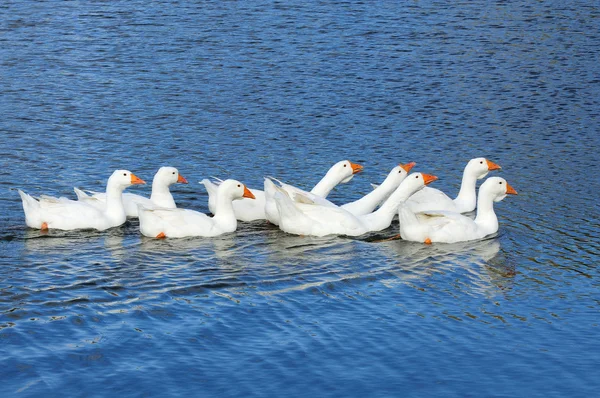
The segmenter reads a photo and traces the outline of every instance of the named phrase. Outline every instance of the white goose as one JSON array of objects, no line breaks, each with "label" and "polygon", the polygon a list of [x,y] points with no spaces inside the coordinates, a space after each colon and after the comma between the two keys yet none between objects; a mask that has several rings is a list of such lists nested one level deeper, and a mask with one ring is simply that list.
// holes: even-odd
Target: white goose
[{"label": "white goose", "polygon": [[[161,167],[154,176],[153,180],[151,197],[147,198],[136,194],[128,193],[123,193],[123,203],[127,217],[138,217],[138,210],[137,205],[141,203],[144,207],[151,208],[159,207],[170,208],[175,208],[177,207],[169,188],[173,183],[181,183],[188,184],[187,180],[173,167]],[[77,188],[74,189],[79,201],[84,202],[102,210],[106,205],[106,193],[90,192],[92,196]]]},{"label": "white goose", "polygon": [[[352,202],[339,206],[344,209],[355,215],[364,215],[373,212],[377,206],[387,199],[406,177],[408,173],[417,163],[411,162],[405,165],[399,165],[393,168],[381,185],[374,185],[374,190],[362,198]],[[336,204],[322,197],[309,192],[304,191],[276,180],[285,191],[289,194],[293,201],[297,201],[301,203],[307,203],[333,207],[338,207]],[[270,181],[266,181],[265,185],[272,187],[272,191],[276,189],[274,184]]]},{"label": "white goose", "polygon": [[[234,201],[233,204],[234,213],[237,220],[247,222],[266,218],[265,213],[265,196],[264,191],[256,189],[248,189],[253,194],[255,199],[244,198]],[[216,179],[218,181],[214,182],[204,178],[200,183],[204,185],[209,196],[208,203],[209,211],[213,214],[215,214],[217,202],[217,197],[218,187],[223,181]]]},{"label": "white goose", "polygon": [[500,169],[500,166],[484,158],[476,158],[470,160],[467,164],[464,170],[460,190],[458,195],[454,200],[438,189],[427,187],[418,192],[409,199],[406,204],[414,212],[434,210],[452,211],[462,213],[473,211],[476,207],[476,181],[485,177],[489,171]]},{"label": "white goose", "polygon": [[343,209],[357,216],[367,214],[373,212],[377,206],[389,197],[408,175],[410,171],[416,164],[414,161],[403,165],[401,164],[392,169],[384,181],[372,191],[360,199],[340,206]]},{"label": "white goose", "polygon": [[500,201],[508,194],[518,194],[502,177],[490,177],[480,186],[477,204],[477,215],[475,220],[456,212],[440,211],[429,211],[421,213],[414,213],[409,206],[404,205],[399,208],[400,232],[401,237],[406,240],[427,243],[438,242],[451,243],[481,239],[496,232],[498,228],[498,220],[493,208],[493,203]]},{"label": "white goose", "polygon": [[[345,160],[337,163],[330,168],[326,174],[313,188],[310,193],[291,185],[282,183],[280,188],[286,191],[291,197],[295,197],[295,193],[311,198],[312,201],[319,201],[319,198],[326,198],[333,188],[339,184],[349,182],[355,174],[363,170],[363,166]],[[269,178],[265,178],[264,188],[265,198],[265,216],[267,220],[276,225],[279,225],[279,211],[273,196],[278,190]],[[324,201],[323,206],[331,202]]]},{"label": "white goose", "polygon": [[234,213],[232,203],[235,199],[248,198],[252,199],[254,196],[243,183],[235,180],[225,180],[219,185],[215,213],[212,218],[203,213],[186,209],[164,209],[160,208],[150,209],[146,208],[142,205],[138,205],[140,226],[140,231],[144,236],[160,238],[205,237],[212,237],[235,231],[237,227],[237,220]]},{"label": "white goose", "polygon": [[121,225],[127,220],[123,205],[122,194],[125,188],[135,184],[142,184],[146,183],[128,170],[116,170],[108,180],[106,189],[107,197],[106,205],[102,210],[84,202],[70,200],[64,197],[58,198],[43,195],[37,200],[19,189],[19,193],[22,199],[27,225],[32,228],[46,230],[51,228],[64,230],[85,229],[92,229],[103,230]]},{"label": "white goose", "polygon": [[[280,229],[291,234],[317,236],[323,236],[331,234],[357,236],[370,232],[379,231],[389,227],[398,210],[398,206],[415,192],[438,178],[434,176],[420,173],[413,173],[406,178],[377,211],[364,215],[356,216],[344,209],[336,206],[325,206],[317,204],[311,204],[309,198],[295,198],[303,203],[293,201],[288,192],[278,187],[274,196],[280,215]],[[295,193],[296,197],[302,195]]]}]

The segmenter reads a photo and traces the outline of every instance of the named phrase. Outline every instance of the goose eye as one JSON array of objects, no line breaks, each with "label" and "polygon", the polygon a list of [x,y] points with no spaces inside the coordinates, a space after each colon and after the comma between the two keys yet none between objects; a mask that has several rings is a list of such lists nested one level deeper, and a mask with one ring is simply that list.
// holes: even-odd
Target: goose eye
[{"label": "goose eye", "polygon": [[238,184],[238,187],[240,187],[242,186]]},{"label": "goose eye", "polygon": [[415,176],[416,179],[420,178],[419,177],[419,175]]},{"label": "goose eye", "polygon": [[125,173],[122,175],[127,176],[127,174]]},{"label": "goose eye", "polygon": [[502,185],[504,183],[500,181],[499,184]]},{"label": "goose eye", "polygon": [[483,164],[483,161],[480,161],[480,164]]},{"label": "goose eye", "polygon": [[173,172],[172,174],[175,175],[177,173]]},{"label": "goose eye", "polygon": [[347,167],[346,163],[345,165],[344,163],[344,167]]},{"label": "goose eye", "polygon": [[400,169],[399,171],[400,175],[402,172]]}]

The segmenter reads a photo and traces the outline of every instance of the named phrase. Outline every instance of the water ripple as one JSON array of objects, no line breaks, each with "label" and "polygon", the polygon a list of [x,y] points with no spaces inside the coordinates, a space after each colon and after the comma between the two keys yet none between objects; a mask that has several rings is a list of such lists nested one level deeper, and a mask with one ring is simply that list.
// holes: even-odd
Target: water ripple
[{"label": "water ripple", "polygon": [[[131,2],[9,2],[0,6],[0,91],[0,336],[3,374],[1,396],[114,395],[299,396],[444,396],[593,396],[600,387],[597,380],[598,270],[600,212],[594,148],[599,147],[598,8],[584,0],[561,5],[547,2],[380,3],[373,5],[342,2]],[[137,220],[106,232],[28,231],[17,190],[74,198],[73,186],[101,191],[112,170],[126,167],[148,181],[162,164],[176,166],[191,183],[171,187],[179,206],[207,212],[207,194],[197,182],[208,176],[233,177],[260,189],[267,174],[309,189],[335,160],[350,159],[367,167],[348,184],[339,185],[329,197],[339,204],[368,193],[395,164],[416,161],[418,170],[437,175],[436,187],[457,195],[465,161],[483,155],[503,166],[501,173],[520,193],[496,204],[500,233],[482,242],[429,246],[388,239],[398,232],[397,222],[383,232],[358,238],[290,236],[263,222],[241,223],[237,232],[215,239],[154,240],[141,237]],[[131,188],[132,192],[149,196],[150,186]]]}]

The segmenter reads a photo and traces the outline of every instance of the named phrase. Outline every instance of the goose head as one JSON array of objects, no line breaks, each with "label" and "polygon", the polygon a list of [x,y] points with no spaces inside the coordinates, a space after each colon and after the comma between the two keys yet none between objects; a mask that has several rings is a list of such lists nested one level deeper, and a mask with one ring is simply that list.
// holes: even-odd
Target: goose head
[{"label": "goose head", "polygon": [[382,185],[389,181],[392,184],[397,187],[408,175],[410,171],[416,164],[415,162],[411,162],[406,164],[400,164],[392,169],[382,184]]},{"label": "goose head", "polygon": [[108,180],[108,186],[113,186],[121,190],[123,190],[128,187],[132,185],[145,184],[145,181],[144,181],[135,175],[131,172],[127,170],[115,170]]},{"label": "goose head", "polygon": [[186,184],[189,182],[181,175],[180,175],[177,168],[162,166],[157,172],[155,176],[153,181],[153,185],[157,184],[169,186],[175,183],[182,183]]},{"label": "goose head", "polygon": [[504,199],[508,194],[517,195],[517,191],[511,186],[508,183],[504,178],[498,177],[490,177],[481,185],[480,189],[480,193],[487,194],[491,195],[491,196],[496,203]]},{"label": "goose head", "polygon": [[358,173],[362,171],[364,167],[361,165],[345,160],[337,163],[330,168],[327,174],[327,176],[334,178],[342,183],[347,183],[353,178],[354,174]]},{"label": "goose head", "polygon": [[479,158],[475,158],[470,160],[465,168],[465,173],[471,174],[478,179],[482,179],[487,175],[489,171],[502,169],[499,165],[485,158],[481,157]]},{"label": "goose head", "polygon": [[418,191],[427,185],[434,181],[438,179],[436,176],[428,174],[417,172],[418,173],[413,173],[408,176],[401,184],[402,189],[405,189],[411,195]]},{"label": "goose head", "polygon": [[255,199],[255,197],[249,189],[242,183],[236,180],[229,179],[222,182],[219,186],[218,191],[218,196],[223,195],[231,200],[235,200],[244,198]]}]

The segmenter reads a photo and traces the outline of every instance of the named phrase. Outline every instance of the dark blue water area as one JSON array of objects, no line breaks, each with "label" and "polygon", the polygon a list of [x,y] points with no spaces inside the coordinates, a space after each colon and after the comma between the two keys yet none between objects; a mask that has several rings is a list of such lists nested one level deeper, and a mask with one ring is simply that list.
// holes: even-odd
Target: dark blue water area
[{"label": "dark blue water area", "polygon": [[[159,1],[22,1],[2,1],[0,12],[0,396],[112,396],[527,397],[590,397],[600,391],[600,272],[600,209],[598,203],[597,153],[600,146],[600,11],[596,1],[441,2]],[[207,177],[234,178],[259,189],[268,174],[309,189],[335,161],[346,159],[365,165],[364,172],[334,190],[329,199],[341,204],[369,192],[396,164],[417,161],[416,170],[438,175],[435,186],[455,196],[467,160],[482,155],[504,167],[500,174],[520,193],[494,205],[501,225],[497,235],[479,242],[430,246],[386,239],[398,233],[397,220],[388,229],[368,236],[315,238],[288,235],[263,221],[239,223],[237,232],[212,239],[143,239],[136,219],[106,232],[28,230],[16,187],[34,195],[47,194],[74,198],[73,186],[101,191],[112,170],[125,167],[149,182],[160,165],[175,165],[191,184],[171,187],[179,207],[208,212],[206,191],[196,182]],[[149,186],[128,189],[149,196]]]}]

